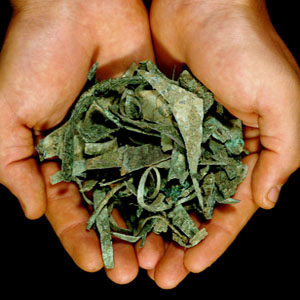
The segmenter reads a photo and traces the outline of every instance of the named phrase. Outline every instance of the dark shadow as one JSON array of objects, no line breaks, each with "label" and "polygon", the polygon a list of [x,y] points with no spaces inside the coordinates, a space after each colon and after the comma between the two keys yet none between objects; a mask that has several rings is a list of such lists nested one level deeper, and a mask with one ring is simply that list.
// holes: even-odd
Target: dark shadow
[{"label": "dark shadow", "polygon": [[2,0],[0,4],[0,51],[1,51],[7,29],[12,15],[12,8],[8,0]]},{"label": "dark shadow", "polygon": [[156,55],[156,63],[159,68],[166,76],[170,78],[174,77],[176,79],[184,68],[185,66],[184,62],[179,61],[174,57],[171,55],[170,51],[163,46],[162,45],[153,35],[152,37],[154,48]]},{"label": "dark shadow", "polygon": [[[100,60],[99,63],[99,67],[97,71],[96,76],[98,81],[104,80],[121,76],[128,68],[133,62],[139,63],[140,62],[137,58],[141,56],[140,53],[145,53],[148,51],[145,51],[146,45],[137,49],[133,52],[126,56],[120,57],[119,59],[113,60],[108,63],[103,65]],[[93,55],[91,65],[95,62],[97,57],[98,57],[101,51],[100,47],[99,49],[98,47]],[[142,58],[142,60],[148,59],[145,56],[145,59]]]},{"label": "dark shadow", "polygon": [[281,38],[285,43],[295,58],[298,64],[300,63],[300,52],[299,41],[297,38],[298,34],[297,34],[299,26],[300,26],[299,11],[296,6],[297,5],[297,1],[290,0],[285,2],[283,6],[281,1],[266,0],[266,4],[268,9],[271,21],[277,32]]}]

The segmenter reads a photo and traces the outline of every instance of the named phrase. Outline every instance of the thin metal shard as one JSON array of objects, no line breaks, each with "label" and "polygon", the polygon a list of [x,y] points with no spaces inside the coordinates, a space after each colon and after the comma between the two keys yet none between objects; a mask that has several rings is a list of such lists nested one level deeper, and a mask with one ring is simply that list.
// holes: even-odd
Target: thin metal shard
[{"label": "thin metal shard", "polygon": [[[200,220],[213,218],[214,209],[220,205],[232,205],[240,201],[232,198],[237,188],[247,174],[247,167],[241,160],[245,153],[241,121],[235,118],[220,104],[215,101],[212,92],[196,79],[188,70],[184,70],[176,80],[167,78],[151,61],[144,61],[139,64],[133,63],[123,76],[93,83],[98,66],[94,63],[88,75],[90,87],[80,96],[67,121],[40,141],[36,147],[41,161],[51,159],[60,159],[62,169],[51,177],[51,183],[55,184],[63,181],[77,183],[85,205],[89,207],[91,214],[86,226],[88,230],[95,229],[99,236],[104,264],[106,268],[114,268],[113,239],[119,239],[132,243],[140,242],[140,247],[144,246],[147,236],[151,232],[169,237],[180,246],[190,248],[201,242],[208,234],[202,223],[199,230],[189,213],[194,213]],[[127,227],[120,227],[112,215],[114,208],[119,211]]]}]

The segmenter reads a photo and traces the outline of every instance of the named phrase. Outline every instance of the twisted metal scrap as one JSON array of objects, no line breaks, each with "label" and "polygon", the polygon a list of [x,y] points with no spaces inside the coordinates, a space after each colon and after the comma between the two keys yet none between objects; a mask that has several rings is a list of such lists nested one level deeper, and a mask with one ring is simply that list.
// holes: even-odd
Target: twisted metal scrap
[{"label": "twisted metal scrap", "polygon": [[[186,70],[181,73],[177,81],[171,80],[162,74],[152,62],[144,61],[139,66],[134,63],[122,77],[95,83],[81,96],[72,111],[70,118],[60,127],[40,141],[37,148],[41,160],[57,157],[61,162],[61,170],[50,178],[53,185],[61,181],[76,182],[85,202],[94,209],[87,225],[87,229],[95,228],[99,234],[105,268],[114,268],[113,257],[112,236],[134,243],[141,239],[141,248],[144,244],[147,234],[152,231],[157,234],[171,234],[172,239],[183,247],[193,247],[207,236],[205,228],[198,230],[188,213],[195,211],[202,220],[212,219],[214,207],[220,204],[232,204],[240,201],[231,198],[234,194],[237,187],[247,174],[247,166],[240,161],[245,153],[241,121],[233,117],[221,105],[214,101],[213,94]],[[116,206],[128,225],[126,229],[118,226],[111,213]],[[93,80],[98,65],[94,65],[89,74],[89,80]]]}]

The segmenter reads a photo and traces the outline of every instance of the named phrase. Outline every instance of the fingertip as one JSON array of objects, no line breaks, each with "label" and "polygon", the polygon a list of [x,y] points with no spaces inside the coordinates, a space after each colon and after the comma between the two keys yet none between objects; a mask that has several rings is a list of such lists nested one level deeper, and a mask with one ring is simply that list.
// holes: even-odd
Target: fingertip
[{"label": "fingertip", "polygon": [[90,259],[90,256],[89,259],[85,259],[83,260],[78,264],[77,264],[79,268],[86,272],[90,273],[94,273],[99,271],[103,268],[103,264],[102,260],[98,259]]},{"label": "fingertip", "polygon": [[114,283],[121,285],[125,285],[131,282],[137,277],[138,273],[138,268],[137,268],[133,270],[130,270],[130,272],[125,272],[119,273],[115,272],[114,275],[115,276],[111,276],[109,271],[106,270],[107,277],[111,279]]},{"label": "fingertip", "polygon": [[212,262],[208,262],[208,261],[204,259],[195,263],[195,260],[193,259],[193,255],[189,255],[189,253],[188,252],[184,258],[184,264],[187,270],[188,270],[193,273],[199,273],[203,271],[212,265]]},{"label": "fingertip", "polygon": [[63,246],[78,267],[83,270],[91,273],[99,271],[103,266],[103,261],[101,255],[100,247],[98,238],[95,231],[87,231],[85,227],[86,225],[86,221],[83,221],[76,224],[70,226],[61,232],[57,232],[59,238]]},{"label": "fingertip", "polygon": [[31,192],[27,192],[29,193],[22,195],[22,193],[18,199],[24,213],[25,217],[31,220],[33,220],[37,219],[41,217],[45,214],[46,210],[46,202],[47,204],[45,187],[41,179],[41,181],[39,184],[37,181],[35,187],[34,185],[26,187],[27,189],[31,188]]},{"label": "fingertip", "polygon": [[154,275],[154,279],[156,283],[160,288],[165,289],[171,289],[176,287],[189,273],[189,272],[184,265],[183,261],[185,253],[184,249],[174,243],[170,243],[168,247],[165,252],[163,257],[158,264],[155,269]]},{"label": "fingertip", "polygon": [[108,278],[109,278],[114,282],[121,285],[127,284],[133,281],[137,277],[139,270],[137,260],[134,251],[133,246],[127,242],[115,240],[113,243],[114,263],[114,268],[110,269],[105,269]]},{"label": "fingertip", "polygon": [[289,165],[283,161],[281,156],[274,152],[267,150],[263,150],[261,153],[253,171],[252,178],[252,183],[253,197],[258,206],[264,209],[273,209],[278,201],[281,189],[283,185],[286,181],[289,176],[293,171]]},{"label": "fingertip", "polygon": [[164,242],[161,236],[158,235],[152,232],[147,236],[144,247],[140,247],[141,242],[137,243],[135,247],[135,249],[137,257],[139,264],[140,267],[147,270],[154,269],[157,264],[162,257],[164,253]]},{"label": "fingertip", "polygon": [[274,208],[279,198],[280,192],[283,185],[281,184],[279,184],[272,187],[267,191],[266,195],[261,204],[261,207],[265,209],[270,209]]},{"label": "fingertip", "polygon": [[46,203],[46,198],[45,185],[42,177],[39,171],[38,166],[36,162],[33,158],[22,160],[10,162],[10,159],[5,156],[0,158],[0,183],[4,185],[10,192],[13,195],[17,198],[25,216],[29,219],[35,219],[40,217],[45,213]]},{"label": "fingertip", "polygon": [[47,197],[45,187],[43,183],[44,182],[41,182],[39,188],[38,186],[36,190],[32,189],[32,193],[21,198],[20,196],[19,201],[19,202],[26,218],[30,220],[35,220],[41,217],[46,213],[47,201]]},{"label": "fingertip", "polygon": [[18,200],[25,216],[27,219],[34,220],[39,218],[45,214],[46,210],[47,203],[46,190],[43,178],[40,173],[38,167],[36,163],[32,158],[28,160],[19,162],[16,162],[10,166],[7,176],[5,184],[11,192]]},{"label": "fingertip", "polygon": [[168,290],[175,288],[178,284],[178,282],[175,282],[167,280],[161,280],[156,282],[159,287],[163,289]]},{"label": "fingertip", "polygon": [[179,278],[176,278],[170,274],[169,275],[167,274],[163,276],[159,275],[157,275],[158,271],[154,272],[154,278],[156,285],[162,289],[169,290],[174,288],[185,278],[188,273],[188,272]]},{"label": "fingertip", "polygon": [[[213,227],[207,238],[199,244],[186,250],[183,262],[186,269],[193,273],[199,273],[203,271],[214,263],[227,247],[228,241],[227,243],[228,236],[227,232],[222,231],[217,227]],[[224,249],[222,248],[224,244]]]},{"label": "fingertip", "polygon": [[46,210],[46,195],[42,195],[34,199],[32,200],[34,201],[19,200],[19,202],[22,208],[24,214],[27,219],[31,220],[35,220],[40,218],[45,214]]},{"label": "fingertip", "polygon": [[[94,273],[102,269],[104,265],[100,249],[98,237],[97,237],[95,231],[87,232],[85,229],[86,222],[82,223],[84,224],[80,224],[81,229],[81,233],[79,232],[77,233],[78,239],[78,243],[74,243],[74,247],[77,247],[73,254],[73,259],[78,266],[83,270],[90,273]],[[72,236],[69,237],[72,238]]]}]

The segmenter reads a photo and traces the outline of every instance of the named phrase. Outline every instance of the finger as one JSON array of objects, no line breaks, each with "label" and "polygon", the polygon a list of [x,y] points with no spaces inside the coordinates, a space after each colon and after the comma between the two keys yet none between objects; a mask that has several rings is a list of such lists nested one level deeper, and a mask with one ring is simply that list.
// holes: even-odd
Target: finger
[{"label": "finger", "polygon": [[240,200],[240,203],[232,205],[226,205],[216,208],[214,211],[213,219],[204,225],[209,235],[200,243],[194,247],[186,250],[184,261],[184,265],[190,272],[201,272],[217,260],[234,240],[240,231],[245,225],[257,209],[257,205],[253,200],[251,193],[251,174],[257,159],[257,154],[252,154],[243,159],[248,166],[248,172],[246,177],[239,187],[233,198]]},{"label": "finger", "polygon": [[183,262],[185,254],[185,250],[180,246],[172,242],[168,246],[166,250],[164,255],[159,262],[156,267],[154,273],[150,272],[150,274],[154,279],[158,286],[164,289],[171,289],[175,287],[189,274],[189,270],[185,266]]},{"label": "finger", "polygon": [[[134,249],[132,245],[128,242],[121,240],[117,238],[113,238],[114,267],[113,269],[105,269],[108,278],[109,278],[114,282],[118,284],[126,284],[130,282],[135,279],[138,273],[138,264]],[[124,221],[118,211],[114,209],[112,213],[113,217],[117,223],[121,228],[126,228],[126,225]]]},{"label": "finger", "polygon": [[48,199],[46,216],[61,242],[66,251],[77,265],[82,269],[89,272],[94,272],[100,270],[103,266],[103,262],[100,247],[99,240],[95,231],[94,230],[86,231],[86,224],[89,218],[88,210],[82,205],[82,201],[77,187],[75,184],[62,182],[55,185],[50,184],[50,176],[56,173],[59,169],[58,165],[53,162],[43,163],[41,167],[42,173],[44,177],[46,185],[47,201]]},{"label": "finger", "polygon": [[261,147],[260,138],[259,133],[260,135],[259,128],[244,126],[243,129],[243,133],[245,144],[245,149],[251,153],[257,153],[261,151]]},{"label": "finger", "polygon": [[[149,270],[148,275],[162,288],[168,289],[176,287],[188,274],[189,270],[185,267],[183,262],[185,249],[174,242],[166,241],[165,244],[165,252],[163,256],[160,260],[157,265],[154,269]],[[196,227],[199,228],[201,224],[195,213],[191,213],[190,215],[194,222]]]},{"label": "finger", "polygon": [[251,127],[247,126],[244,126],[243,129],[243,133],[245,144],[245,149],[251,153],[257,153],[261,151],[260,137],[259,135],[260,133],[258,128]]},{"label": "finger", "polygon": [[35,219],[44,214],[46,206],[46,196],[44,183],[37,164],[35,160],[31,158],[34,152],[34,148],[32,144],[32,134],[29,129],[13,121],[14,117],[9,113],[5,113],[5,109],[3,109],[4,114],[3,118],[0,118],[0,182],[3,184],[17,197],[26,217],[30,219]]},{"label": "finger", "polygon": [[269,97],[269,101],[262,103],[259,107],[259,114],[260,142],[264,148],[261,153],[258,161],[253,172],[252,188],[254,197],[259,206],[268,209],[274,207],[279,197],[281,187],[288,179],[290,175],[300,167],[300,140],[299,136],[300,128],[300,122],[299,118],[300,114],[300,79],[290,78],[281,81],[281,85],[275,94],[267,92],[268,87],[265,92],[260,98]]},{"label": "finger", "polygon": [[259,137],[257,138],[245,139],[245,143],[244,148],[251,153],[259,153],[261,149],[261,146]]},{"label": "finger", "polygon": [[138,242],[135,247],[136,254],[138,261],[140,267],[144,269],[149,270],[154,269],[157,264],[160,260],[164,254],[165,249],[164,242],[161,236],[158,235],[152,232],[147,236],[145,243],[143,247],[140,247],[141,241]]},{"label": "finger", "polygon": [[250,126],[244,126],[243,131],[243,135],[245,139],[258,138],[260,133],[258,128],[248,127]]}]

